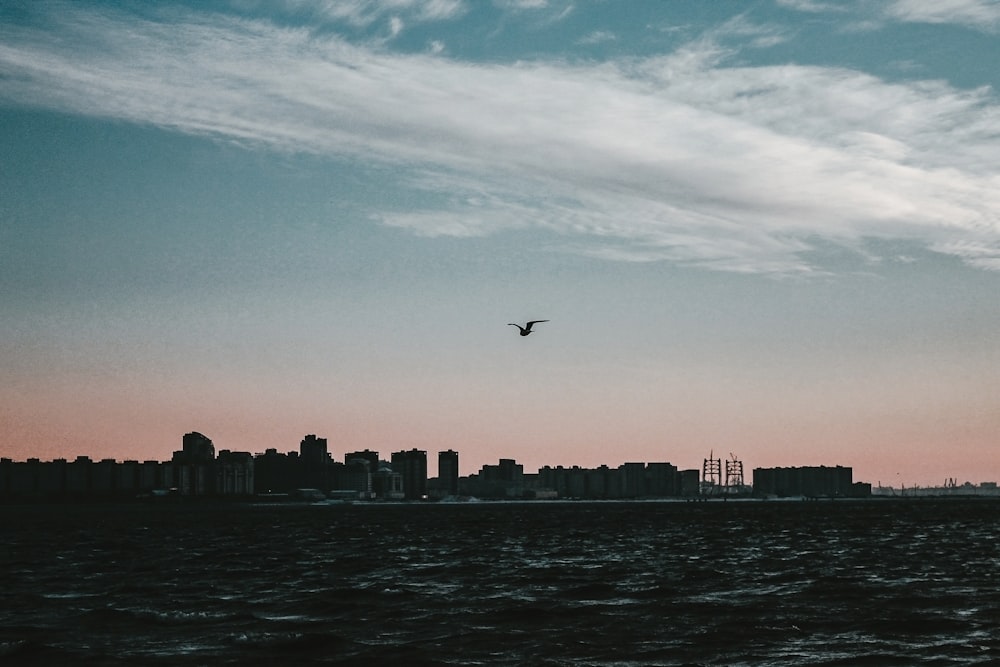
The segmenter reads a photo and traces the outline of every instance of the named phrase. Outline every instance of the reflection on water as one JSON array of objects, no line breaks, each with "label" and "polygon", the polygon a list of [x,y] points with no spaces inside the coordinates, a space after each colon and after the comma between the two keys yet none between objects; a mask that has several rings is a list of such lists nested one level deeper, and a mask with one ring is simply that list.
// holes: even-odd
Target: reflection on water
[{"label": "reflection on water", "polygon": [[5,545],[0,554],[0,660],[6,664],[90,663],[95,664],[321,664],[539,665],[989,665],[1000,660],[1000,501],[947,499],[919,501],[664,503],[554,503],[438,505],[261,506],[237,505],[1,507],[0,516]]}]

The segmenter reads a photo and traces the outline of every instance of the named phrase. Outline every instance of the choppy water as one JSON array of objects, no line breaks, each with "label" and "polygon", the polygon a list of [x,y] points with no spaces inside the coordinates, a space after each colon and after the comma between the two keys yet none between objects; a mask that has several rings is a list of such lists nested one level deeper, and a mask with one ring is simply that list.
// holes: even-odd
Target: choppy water
[{"label": "choppy water", "polygon": [[460,505],[234,506],[75,506],[0,507],[0,664],[216,665],[221,664],[472,665],[1000,665],[1000,501],[936,501],[466,504]]}]

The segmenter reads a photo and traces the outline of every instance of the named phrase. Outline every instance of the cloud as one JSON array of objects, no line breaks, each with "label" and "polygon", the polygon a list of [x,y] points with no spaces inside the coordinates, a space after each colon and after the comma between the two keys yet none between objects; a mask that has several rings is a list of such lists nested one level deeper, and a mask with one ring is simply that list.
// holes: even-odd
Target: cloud
[{"label": "cloud", "polygon": [[845,7],[841,4],[837,4],[830,2],[825,2],[818,0],[776,0],[776,4],[794,10],[813,13],[818,13],[840,11],[844,11]]},{"label": "cloud", "polygon": [[403,29],[405,24],[404,24],[403,20],[396,16],[390,18],[389,25],[390,37],[396,37]]},{"label": "cloud", "polygon": [[513,10],[517,11],[545,9],[549,6],[548,0],[494,0],[494,4],[506,10]]},{"label": "cloud", "polygon": [[683,66],[687,68],[711,68],[719,65],[748,48],[761,49],[770,48],[787,40],[782,28],[775,25],[764,25],[752,22],[742,15],[738,15],[704,32],[699,37],[681,46],[670,58],[672,63],[679,64],[685,60],[689,61]]},{"label": "cloud", "polygon": [[995,33],[1000,32],[1000,3],[995,0],[937,0],[930,2],[923,0],[895,0],[884,9],[885,14],[890,18],[909,22],[955,24],[986,32]]},{"label": "cloud", "polygon": [[590,33],[577,41],[578,44],[585,45],[594,45],[614,41],[617,39],[615,34],[613,32],[601,30],[597,30]]},{"label": "cloud", "polygon": [[959,25],[971,29],[994,34],[1000,32],[1000,3],[995,0],[936,0],[932,2],[925,0],[888,0],[884,2],[872,3],[862,0],[836,3],[819,0],[776,0],[777,5],[793,10],[811,13],[850,13],[862,17],[849,25],[852,30],[871,31],[884,28],[886,21]]},{"label": "cloud", "polygon": [[932,249],[944,254],[957,256],[963,258],[968,264],[980,268],[994,270],[1000,270],[1000,242],[996,241],[991,243],[965,240],[961,241],[951,241],[939,244]]},{"label": "cloud", "polygon": [[[455,19],[467,12],[467,7],[463,0],[280,0],[276,3],[258,3],[258,8],[271,9],[277,8],[287,13],[317,16],[336,22],[342,22],[358,27],[365,27],[378,22],[388,17],[405,15],[407,20],[418,22],[438,21]],[[240,5],[246,5],[245,0]]]},{"label": "cloud", "polygon": [[514,15],[524,15],[530,18],[536,28],[548,26],[559,23],[575,12],[575,6],[573,2],[566,0],[560,0],[553,2],[546,0],[493,0],[493,4],[503,12]]},{"label": "cloud", "polygon": [[0,102],[158,126],[280,151],[298,151],[376,162],[396,168],[407,188],[427,194],[427,209],[386,207],[373,213],[380,221],[424,235],[479,236],[533,228],[549,233],[554,248],[620,261],[666,260],[725,271],[800,274],[824,272],[810,251],[817,242],[838,244],[865,254],[868,239],[904,239],[985,269],[1000,269],[1000,109],[990,89],[960,91],[936,80],[891,84],[854,70],[805,66],[727,67],[732,48],[719,45],[737,33],[751,40],[768,33],[735,22],[664,57],[595,64],[552,62],[473,64],[429,54],[399,55],[272,23],[193,14],[163,22],[68,9],[46,30],[11,26],[0,44]]}]

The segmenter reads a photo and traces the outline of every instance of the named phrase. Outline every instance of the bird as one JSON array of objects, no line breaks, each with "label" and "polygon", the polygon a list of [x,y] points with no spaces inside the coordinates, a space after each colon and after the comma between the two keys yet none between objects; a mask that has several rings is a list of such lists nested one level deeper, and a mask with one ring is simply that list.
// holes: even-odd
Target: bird
[{"label": "bird", "polygon": [[520,336],[526,336],[532,333],[532,325],[543,322],[547,322],[550,320],[536,320],[534,321],[528,321],[524,327],[522,327],[518,324],[514,323],[508,323],[509,326],[516,326],[520,331]]}]

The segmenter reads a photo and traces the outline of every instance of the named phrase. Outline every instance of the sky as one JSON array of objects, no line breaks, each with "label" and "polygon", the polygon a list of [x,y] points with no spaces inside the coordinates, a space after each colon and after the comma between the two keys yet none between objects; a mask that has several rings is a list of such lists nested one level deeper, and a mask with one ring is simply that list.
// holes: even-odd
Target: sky
[{"label": "sky", "polygon": [[[1000,2],[990,0],[571,1],[567,0],[229,0],[177,2],[13,2],[0,4],[0,455],[18,460],[77,457],[168,460],[190,430],[206,434],[218,449],[295,451],[306,433],[328,438],[331,453],[427,449],[433,476],[437,451],[456,449],[463,476],[505,457],[538,467],[663,461],[698,470],[708,456],[743,460],[747,482],[756,466],[851,465],[855,480],[893,486],[1000,481]],[[525,338],[507,323],[548,319]]]}]

